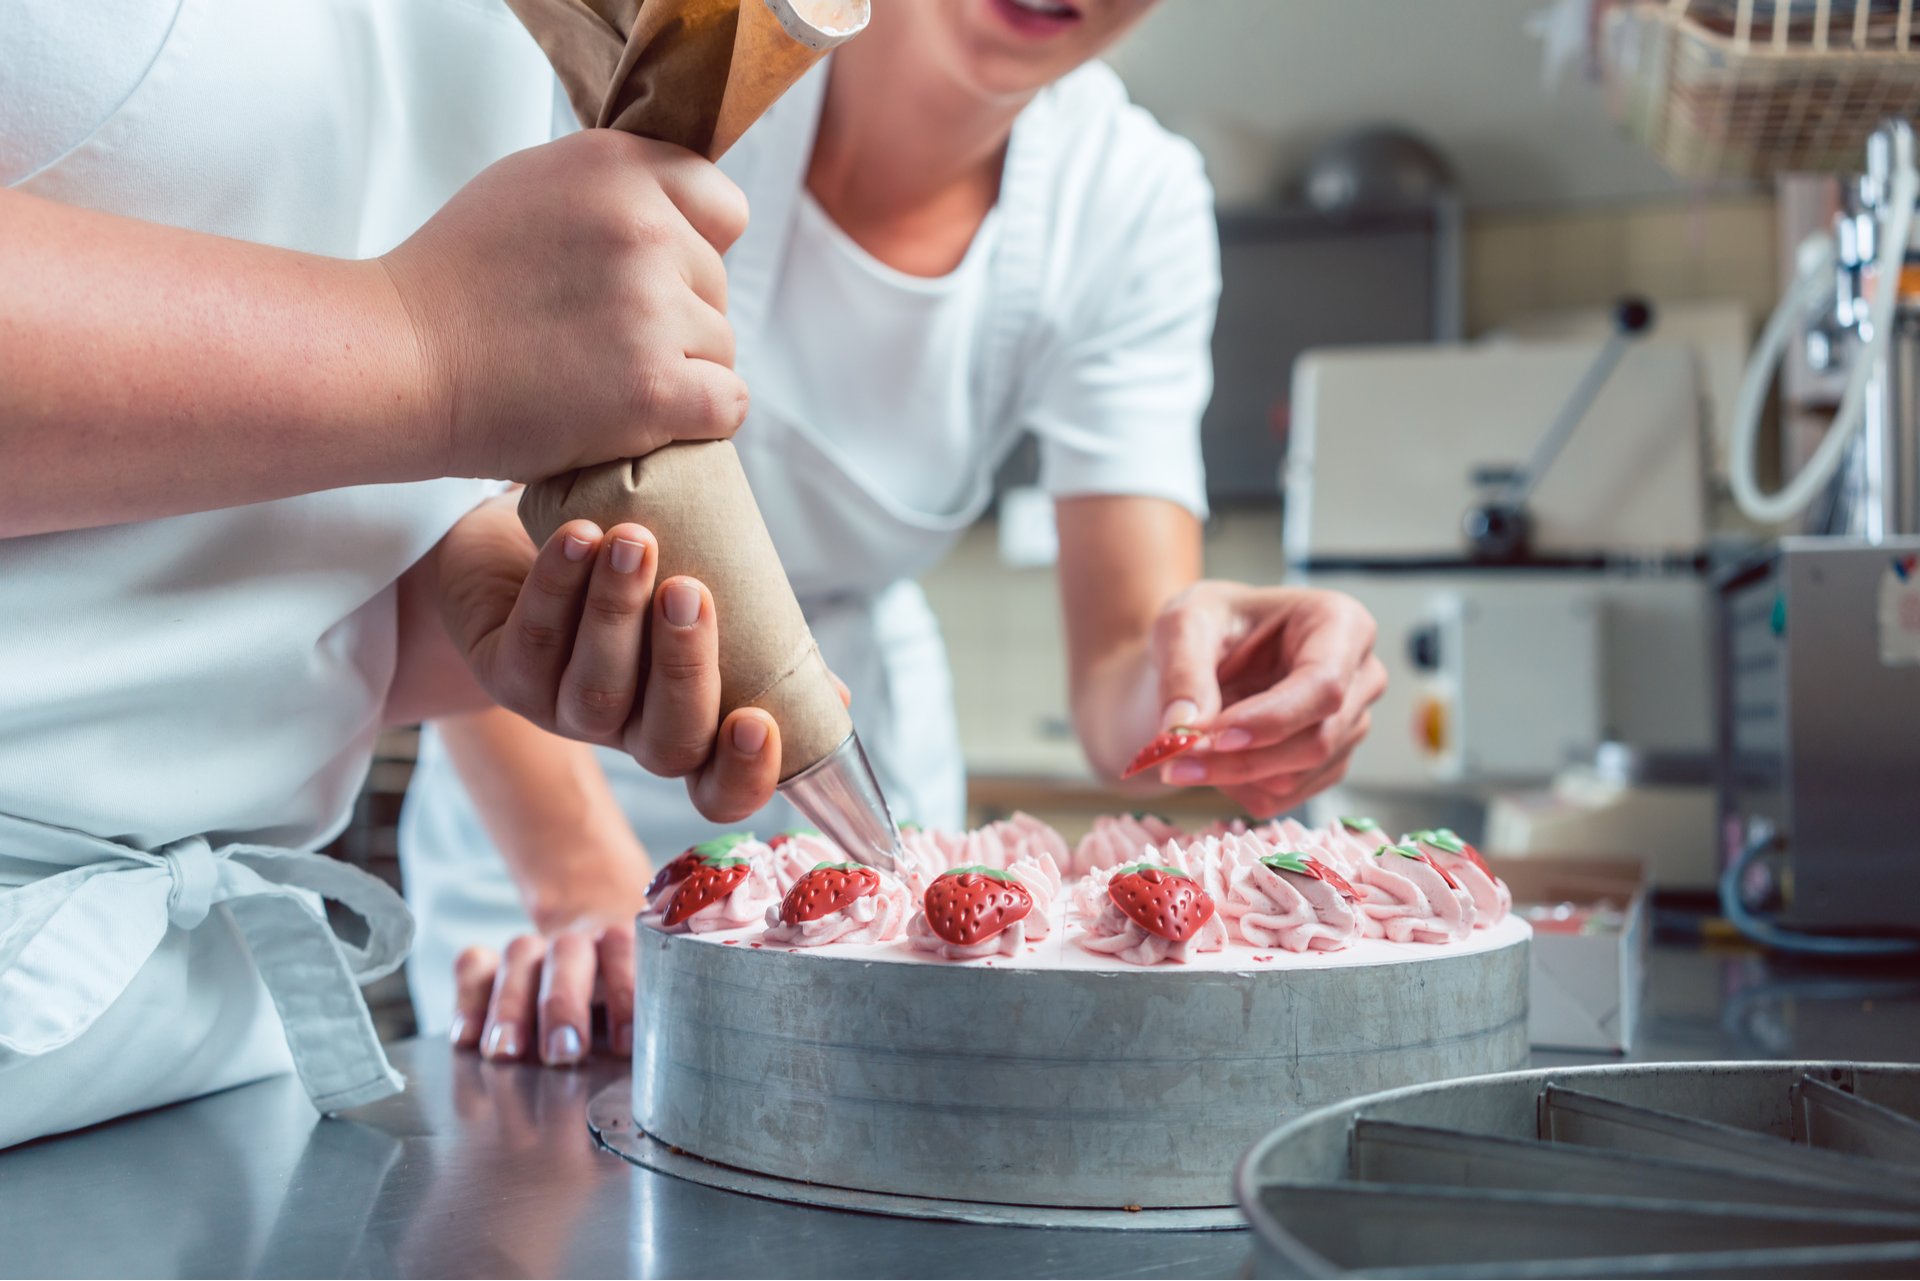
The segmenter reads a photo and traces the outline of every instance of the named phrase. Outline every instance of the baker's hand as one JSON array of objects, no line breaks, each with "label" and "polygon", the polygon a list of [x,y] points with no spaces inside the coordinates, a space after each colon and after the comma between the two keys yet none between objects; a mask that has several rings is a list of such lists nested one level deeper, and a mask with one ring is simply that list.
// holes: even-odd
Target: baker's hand
[{"label": "baker's hand", "polygon": [[1207,735],[1198,747],[1160,767],[1163,782],[1180,785],[1214,785],[1257,817],[1272,817],[1340,781],[1352,752],[1369,729],[1369,708],[1387,687],[1385,669],[1372,652],[1376,629],[1371,615],[1352,598],[1334,592],[1201,581],[1175,596],[1156,619],[1151,636],[1151,656],[1159,677],[1161,729],[1189,726]]},{"label": "baker's hand", "polygon": [[478,945],[464,950],[455,962],[456,1012],[449,1036],[456,1048],[476,1048],[488,1059],[511,1060],[533,1055],[548,1066],[569,1067],[583,1063],[591,1051],[592,1007],[604,1004],[610,1053],[622,1057],[632,1054],[635,974],[635,916],[645,899],[603,924],[590,920],[553,935],[528,934],[512,939],[503,955]]},{"label": "baker's hand", "polygon": [[745,196],[714,165],[682,148],[597,128],[508,156],[479,174],[409,239],[381,260],[410,319],[419,350],[434,474],[533,480],[594,463],[643,454],[671,440],[730,438],[744,420],[749,394],[733,369],[734,335],[726,319],[726,275],[720,256],[747,225]]},{"label": "baker's hand", "polygon": [[[695,808],[714,822],[737,822],[762,807],[772,796],[781,764],[778,727],[770,714],[755,707],[738,708],[722,722],[715,603],[704,585],[689,577],[674,577],[654,588],[658,548],[649,530],[625,523],[605,532],[581,519],[563,525],[536,554],[508,495],[483,505],[461,520],[436,548],[439,598],[446,631],[484,691],[499,704],[554,734],[627,751],[646,770],[664,777],[685,777]],[[641,684],[642,633],[651,609],[649,668]]]}]

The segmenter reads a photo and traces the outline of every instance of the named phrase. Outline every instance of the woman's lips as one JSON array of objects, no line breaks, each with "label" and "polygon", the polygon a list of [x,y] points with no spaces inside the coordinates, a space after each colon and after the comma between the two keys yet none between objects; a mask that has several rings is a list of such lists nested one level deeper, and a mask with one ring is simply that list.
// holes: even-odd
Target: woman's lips
[{"label": "woman's lips", "polygon": [[1022,35],[1040,38],[1053,36],[1075,25],[1082,18],[1079,10],[1071,5],[1048,0],[990,0],[990,6],[1003,22]]}]

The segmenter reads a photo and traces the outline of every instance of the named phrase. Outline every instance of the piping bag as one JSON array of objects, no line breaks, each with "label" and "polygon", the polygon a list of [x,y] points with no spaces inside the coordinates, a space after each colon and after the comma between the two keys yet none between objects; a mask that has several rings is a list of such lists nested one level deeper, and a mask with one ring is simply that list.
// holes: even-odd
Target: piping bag
[{"label": "piping bag", "polygon": [[[579,469],[530,484],[521,497],[518,515],[538,546],[569,519],[585,518],[605,529],[627,520],[645,525],[657,537],[661,579],[685,574],[704,582],[714,598],[720,629],[721,717],[745,705],[769,711],[781,730],[780,792],[859,863],[893,870],[899,832],[788,580],[732,444],[715,441],[671,443],[645,456]],[[583,126],[615,128],[686,147],[717,160],[771,104],[834,47],[865,28],[869,0],[506,0],[548,56]]]}]

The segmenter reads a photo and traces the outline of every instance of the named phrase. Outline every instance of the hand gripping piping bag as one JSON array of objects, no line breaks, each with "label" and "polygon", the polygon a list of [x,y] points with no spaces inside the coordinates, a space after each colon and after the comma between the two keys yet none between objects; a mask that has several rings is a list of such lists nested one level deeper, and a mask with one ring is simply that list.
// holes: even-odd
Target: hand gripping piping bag
[{"label": "hand gripping piping bag", "polygon": [[[605,529],[627,520],[646,525],[658,540],[660,579],[687,574],[705,583],[713,595],[720,625],[721,716],[748,704],[769,711],[781,729],[781,791],[854,859],[891,870],[899,836],[833,681],[814,642],[730,441],[674,443],[643,456],[571,471],[527,486],[518,509],[537,546],[568,520],[585,517]],[[552,63],[583,125],[615,128],[686,147],[713,160],[723,154],[770,105],[833,48],[866,27],[869,0],[507,0]]]}]

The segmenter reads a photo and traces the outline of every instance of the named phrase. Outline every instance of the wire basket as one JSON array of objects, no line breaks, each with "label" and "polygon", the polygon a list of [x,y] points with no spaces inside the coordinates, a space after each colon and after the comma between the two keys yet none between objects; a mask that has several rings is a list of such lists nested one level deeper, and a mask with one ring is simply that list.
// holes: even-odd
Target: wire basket
[{"label": "wire basket", "polygon": [[1669,0],[1665,3],[1615,1],[1601,15],[1600,59],[1611,108],[1629,135],[1649,147],[1667,168],[1681,176],[1759,178],[1783,172],[1860,171],[1867,136],[1885,117],[1920,115],[1920,49],[1912,48],[1914,0]]}]

